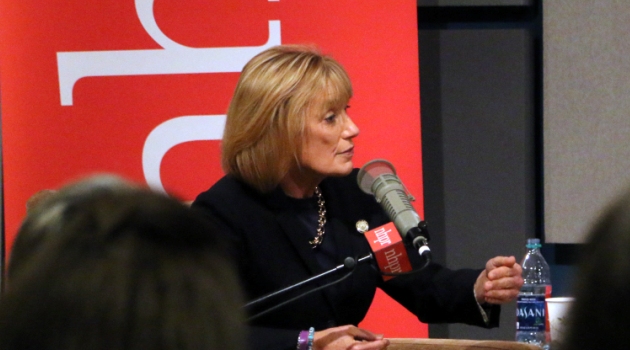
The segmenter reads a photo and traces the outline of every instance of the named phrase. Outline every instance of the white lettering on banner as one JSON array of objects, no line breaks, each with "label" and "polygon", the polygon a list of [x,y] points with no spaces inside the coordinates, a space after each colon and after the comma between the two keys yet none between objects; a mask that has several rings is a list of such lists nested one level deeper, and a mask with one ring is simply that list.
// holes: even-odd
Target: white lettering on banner
[{"label": "white lettering on banner", "polygon": [[[162,32],[157,24],[153,11],[154,0],[135,0],[136,12],[144,30],[164,49],[61,52],[57,53],[60,99],[62,106],[73,106],[73,89],[76,82],[84,77],[150,75],[215,73],[240,72],[245,64],[254,56],[270,47],[281,44],[281,24],[279,20],[268,20],[268,41],[260,46],[208,48],[192,48],[173,41]],[[178,144],[191,141],[212,140],[221,140],[225,124],[225,115],[208,115],[204,116],[184,116],[173,118],[159,125],[150,133],[145,141],[142,154],[142,167],[147,184],[157,190],[164,191],[160,175],[160,164],[167,151]]]},{"label": "white lettering on banner", "polygon": [[374,241],[374,243],[378,243],[377,242],[381,244],[381,246],[391,244],[391,241],[389,237],[389,232],[391,232],[391,230],[386,230],[382,227],[378,229],[374,231],[374,232],[376,236],[377,240]]},{"label": "white lettering on banner", "polygon": [[204,116],[184,116],[168,120],[159,125],[151,131],[146,140],[143,148],[142,161],[143,171],[147,184],[155,190],[165,192],[160,175],[160,168],[161,162],[165,154],[174,146],[189,141],[220,140],[225,126],[226,115],[206,115]]},{"label": "white lettering on banner", "polygon": [[392,248],[384,253],[387,260],[387,265],[383,268],[391,271],[389,272],[402,272],[402,269],[400,264],[399,259],[402,255],[402,253],[400,253],[396,254],[396,250]]},{"label": "white lettering on banner", "polygon": [[208,48],[193,48],[182,45],[168,38],[159,28],[155,20],[153,10],[153,0],[135,0],[136,10],[142,25],[147,32],[164,49],[63,52],[57,52],[61,106],[73,105],[72,91],[75,83],[83,77],[176,74],[215,73],[240,72],[247,61],[257,54],[272,46],[279,45],[281,41],[280,20],[268,20],[269,38],[263,46],[242,47]]}]

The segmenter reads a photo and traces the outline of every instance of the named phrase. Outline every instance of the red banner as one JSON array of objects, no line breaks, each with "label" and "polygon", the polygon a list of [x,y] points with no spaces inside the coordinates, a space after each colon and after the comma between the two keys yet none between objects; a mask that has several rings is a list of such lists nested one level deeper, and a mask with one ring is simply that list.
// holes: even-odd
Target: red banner
[{"label": "red banner", "polygon": [[[273,45],[291,43],[314,44],[344,65],[353,81],[355,93],[349,113],[361,130],[361,135],[356,139],[355,166],[375,158],[385,158],[392,162],[411,193],[422,199],[417,29],[415,0],[385,1],[377,0],[346,1],[316,0],[193,0],[184,2],[172,0],[133,0],[74,1],[0,0],[0,83],[2,118],[5,246],[10,249],[28,198],[41,189],[56,188],[79,177],[100,172],[116,173],[190,200],[221,177],[219,147],[227,106],[242,67],[252,56]],[[426,328],[412,316],[399,311],[400,307],[385,300],[388,316],[369,316],[363,326],[389,336],[426,336]],[[418,200],[415,208],[422,213],[422,203]]]}]

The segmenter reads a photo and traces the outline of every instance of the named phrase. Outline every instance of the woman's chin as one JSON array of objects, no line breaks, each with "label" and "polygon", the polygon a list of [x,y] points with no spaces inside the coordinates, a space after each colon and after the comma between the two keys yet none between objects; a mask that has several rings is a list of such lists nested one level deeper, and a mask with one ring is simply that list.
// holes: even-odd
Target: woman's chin
[{"label": "woman's chin", "polygon": [[344,164],[344,166],[339,168],[337,171],[331,172],[331,174],[329,176],[341,177],[349,175],[352,171],[353,170],[353,166],[352,162],[349,162],[349,164]]}]

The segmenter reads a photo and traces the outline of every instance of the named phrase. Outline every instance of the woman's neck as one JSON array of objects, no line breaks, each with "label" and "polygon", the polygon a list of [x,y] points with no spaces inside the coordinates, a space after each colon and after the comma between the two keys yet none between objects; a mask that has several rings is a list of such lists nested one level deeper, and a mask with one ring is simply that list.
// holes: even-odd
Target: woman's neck
[{"label": "woman's neck", "polygon": [[313,175],[309,176],[304,170],[292,170],[281,180],[279,185],[285,194],[294,198],[309,198],[314,195],[315,189],[324,178],[322,175]]}]

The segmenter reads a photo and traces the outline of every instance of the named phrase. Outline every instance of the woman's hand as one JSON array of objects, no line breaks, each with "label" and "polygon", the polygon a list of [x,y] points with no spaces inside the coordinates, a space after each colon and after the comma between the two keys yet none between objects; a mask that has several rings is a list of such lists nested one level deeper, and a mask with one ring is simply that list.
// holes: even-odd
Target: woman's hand
[{"label": "woman's hand", "polygon": [[369,331],[350,325],[331,328],[320,331],[314,333],[313,350],[369,350],[386,349],[389,344],[389,340],[383,338],[382,335],[376,335]]},{"label": "woman's hand", "polygon": [[507,257],[499,256],[488,260],[486,267],[479,276],[475,284],[474,288],[477,301],[481,304],[485,303],[498,304],[508,303],[516,298],[523,284],[522,273],[522,269],[513,256]]}]

